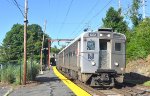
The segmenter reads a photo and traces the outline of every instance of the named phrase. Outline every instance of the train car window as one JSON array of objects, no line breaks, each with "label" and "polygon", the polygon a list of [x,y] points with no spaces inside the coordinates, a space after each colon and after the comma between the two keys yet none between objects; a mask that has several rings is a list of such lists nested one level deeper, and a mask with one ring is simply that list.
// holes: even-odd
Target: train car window
[{"label": "train car window", "polygon": [[107,50],[107,41],[101,41],[100,44],[100,50]]},{"label": "train car window", "polygon": [[121,51],[121,43],[115,43],[115,51]]},{"label": "train car window", "polygon": [[91,40],[92,41],[87,41],[87,50],[95,50],[95,42]]},{"label": "train car window", "polygon": [[72,57],[72,52],[71,53],[70,51],[69,56]]},{"label": "train car window", "polygon": [[73,56],[75,56],[75,51],[73,51]]}]

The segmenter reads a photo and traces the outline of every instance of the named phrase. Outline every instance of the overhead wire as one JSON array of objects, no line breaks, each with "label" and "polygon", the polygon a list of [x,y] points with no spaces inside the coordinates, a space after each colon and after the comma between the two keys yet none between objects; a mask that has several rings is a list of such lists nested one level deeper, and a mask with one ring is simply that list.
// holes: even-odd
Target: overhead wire
[{"label": "overhead wire", "polygon": [[113,0],[110,0],[103,8],[92,17],[91,18],[88,22],[89,23],[102,12],[112,1]]},{"label": "overhead wire", "polygon": [[[87,23],[88,24],[96,17],[109,5],[112,1],[113,0],[109,0],[109,2],[98,12],[93,16],[91,17]],[[85,24],[85,26],[81,28],[75,36],[75,38],[77,34],[78,35],[86,26]]]},{"label": "overhead wire", "polygon": [[[129,5],[129,2],[127,2],[128,4],[127,8],[125,8],[121,7],[122,15],[126,16],[128,13],[131,5]],[[93,29],[97,28],[99,26],[100,28],[100,24],[97,24],[97,25],[93,27]],[[126,13],[125,14],[125,12],[126,12]]]},{"label": "overhead wire", "polygon": [[75,33],[78,28],[79,30],[79,28],[83,23],[89,15],[95,8],[99,3],[98,4],[99,0],[97,0],[90,10],[89,12],[88,10],[88,12],[85,16],[81,22],[75,29],[71,34],[72,36],[73,34],[74,33]]},{"label": "overhead wire", "polygon": [[10,3],[12,3],[8,0],[5,0]]},{"label": "overhead wire", "polygon": [[[16,6],[16,4],[14,4],[14,1],[10,2],[10,0],[6,0],[7,2]],[[22,5],[18,4],[19,6],[24,8]],[[12,2],[13,2],[13,3],[12,4]]]},{"label": "overhead wire", "polygon": [[24,18],[24,15],[20,7],[19,6],[18,2],[15,0],[13,0],[14,6],[15,4],[17,8],[18,8]]},{"label": "overhead wire", "polygon": [[74,0],[71,0],[71,1],[68,8],[67,12],[63,21],[57,33],[57,39],[58,37],[58,33],[61,33],[61,29],[62,30],[64,25],[66,21],[71,8],[72,4]]},{"label": "overhead wire", "polygon": [[[53,0],[53,3],[55,4],[55,3],[57,3],[57,6],[56,6],[57,7],[55,11],[55,13],[52,14],[54,15],[54,18],[52,19],[52,22],[57,22],[57,19],[59,14],[58,14],[60,10],[60,5],[62,5],[61,2],[57,0]],[[55,25],[50,22],[51,23],[51,26],[55,26],[51,28],[57,27]],[[55,33],[57,34],[56,36],[58,35],[58,31],[55,32],[53,31]],[[50,6],[50,0],[49,0],[49,6]],[[52,4],[51,4],[52,5]],[[52,6],[51,6],[52,7]],[[54,8],[53,9],[54,9]],[[52,12],[52,11],[51,11]]]}]

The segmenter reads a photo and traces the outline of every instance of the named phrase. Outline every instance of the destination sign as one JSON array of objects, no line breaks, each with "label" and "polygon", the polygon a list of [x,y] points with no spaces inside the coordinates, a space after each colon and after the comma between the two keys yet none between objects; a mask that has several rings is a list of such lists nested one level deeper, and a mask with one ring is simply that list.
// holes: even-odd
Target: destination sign
[{"label": "destination sign", "polygon": [[89,33],[89,36],[92,37],[97,37],[97,33],[92,32],[94,33]]}]

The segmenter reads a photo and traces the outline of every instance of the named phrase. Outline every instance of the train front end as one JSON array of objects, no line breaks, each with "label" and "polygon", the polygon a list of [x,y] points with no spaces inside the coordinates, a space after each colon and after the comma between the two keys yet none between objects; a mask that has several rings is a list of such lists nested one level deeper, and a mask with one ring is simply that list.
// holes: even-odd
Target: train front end
[{"label": "train front end", "polygon": [[[113,32],[109,29],[100,29],[96,32],[90,32],[84,35],[81,43],[83,43],[81,47],[81,61],[80,59],[81,65],[81,72],[84,73],[91,74],[86,79],[86,83],[90,85],[91,86],[114,86],[116,80],[118,82],[123,82],[123,77],[125,65],[125,43],[126,39],[125,35],[119,33]],[[85,58],[86,57],[88,58]]]}]

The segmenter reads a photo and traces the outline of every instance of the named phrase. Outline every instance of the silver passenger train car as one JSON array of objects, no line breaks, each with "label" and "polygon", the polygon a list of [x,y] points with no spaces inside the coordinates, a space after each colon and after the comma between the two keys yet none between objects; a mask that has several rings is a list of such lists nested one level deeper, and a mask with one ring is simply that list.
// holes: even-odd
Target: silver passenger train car
[{"label": "silver passenger train car", "polygon": [[77,79],[91,86],[114,86],[115,82],[123,82],[123,77],[125,66],[125,46],[126,38],[124,34],[113,32],[112,29],[98,29],[98,31],[94,32],[85,32],[83,33],[73,41],[59,53],[57,59],[58,57],[57,64],[57,69],[62,71],[70,77],[74,78],[72,79]]}]

